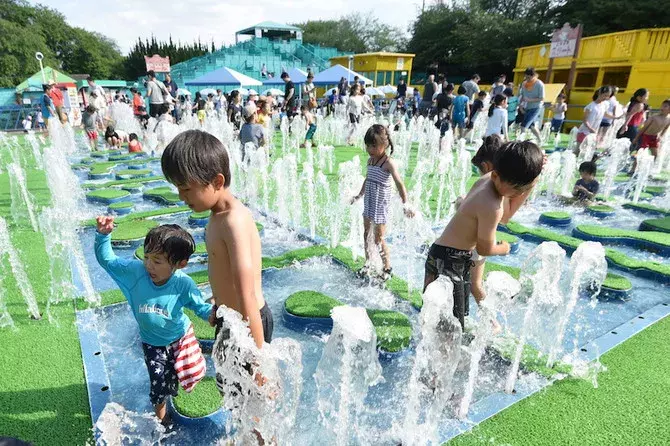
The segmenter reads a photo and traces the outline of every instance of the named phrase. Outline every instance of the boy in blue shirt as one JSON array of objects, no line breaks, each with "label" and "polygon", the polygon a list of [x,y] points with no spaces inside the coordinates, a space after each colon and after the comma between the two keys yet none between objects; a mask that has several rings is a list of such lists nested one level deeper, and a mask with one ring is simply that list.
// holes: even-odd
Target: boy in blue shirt
[{"label": "boy in blue shirt", "polygon": [[111,237],[114,221],[113,217],[99,216],[97,220],[97,232],[95,242],[95,255],[99,263],[117,284],[127,299],[138,325],[146,364],[150,380],[150,399],[157,416],[165,426],[170,422],[166,415],[166,398],[177,395],[179,382],[188,393],[205,374],[205,362],[196,339],[189,319],[183,312],[184,307],[189,308],[203,320],[213,320],[213,306],[203,301],[201,294],[193,280],[180,270],[185,267],[195,248],[195,244],[191,235],[177,224],[164,225],[151,229],[144,240],[144,261],[116,257],[112,249]]}]

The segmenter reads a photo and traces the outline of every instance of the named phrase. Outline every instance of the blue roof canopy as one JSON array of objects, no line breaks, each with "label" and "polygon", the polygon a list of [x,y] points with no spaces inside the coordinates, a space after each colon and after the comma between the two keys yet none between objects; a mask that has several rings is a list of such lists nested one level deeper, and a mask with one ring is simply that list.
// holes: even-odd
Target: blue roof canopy
[{"label": "blue roof canopy", "polygon": [[358,76],[360,82],[366,85],[372,85],[373,81],[343,66],[338,64],[331,67],[315,75],[313,82],[316,85],[331,85],[338,84],[342,77],[346,78],[349,82],[353,82],[354,77]]},{"label": "blue roof canopy", "polygon": [[187,86],[215,86],[219,85],[224,86],[259,86],[263,85],[260,81],[226,67],[223,67],[206,74],[192,81],[184,83]]},{"label": "blue roof canopy", "polygon": [[[289,68],[287,72],[294,84],[301,84],[306,82],[307,73],[297,68]],[[284,83],[280,76],[279,76],[263,81],[263,85],[283,85]]]}]

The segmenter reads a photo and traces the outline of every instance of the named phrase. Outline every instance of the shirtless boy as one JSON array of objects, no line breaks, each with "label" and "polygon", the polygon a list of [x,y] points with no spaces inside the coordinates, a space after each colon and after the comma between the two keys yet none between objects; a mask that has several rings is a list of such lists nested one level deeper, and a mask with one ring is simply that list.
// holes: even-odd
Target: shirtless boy
[{"label": "shirtless boy", "polygon": [[482,256],[508,255],[510,251],[510,245],[504,241],[496,243],[496,234],[497,226],[505,213],[503,198],[507,198],[517,206],[524,201],[520,198],[526,195],[533,186],[543,167],[543,153],[535,144],[529,141],[520,142],[516,141],[504,144],[496,150],[493,160],[493,170],[474,185],[462,202],[442,234],[430,248],[425,267],[424,289],[441,274],[450,278],[453,284],[454,314],[464,327],[464,317],[469,313],[470,271],[474,249]]},{"label": "shirtless boy", "polygon": [[633,146],[636,146],[639,139],[640,141],[639,148],[649,148],[651,153],[655,158],[658,154],[658,151],[660,147],[660,141],[670,127],[670,99],[667,99],[662,103],[660,113],[647,119],[643,126],[643,130],[633,139]]},{"label": "shirtless boy", "polygon": [[[251,212],[228,190],[231,181],[228,154],[222,143],[211,134],[198,130],[191,130],[178,134],[166,148],[161,159],[163,172],[168,180],[177,186],[180,198],[195,212],[212,211],[206,229],[206,243],[208,254],[208,271],[211,288],[217,306],[224,305],[238,312],[248,321],[252,337],[259,348],[271,341],[273,326],[272,314],[263,297],[261,283],[261,248],[260,237]],[[216,324],[217,339],[223,320],[213,320]]]}]

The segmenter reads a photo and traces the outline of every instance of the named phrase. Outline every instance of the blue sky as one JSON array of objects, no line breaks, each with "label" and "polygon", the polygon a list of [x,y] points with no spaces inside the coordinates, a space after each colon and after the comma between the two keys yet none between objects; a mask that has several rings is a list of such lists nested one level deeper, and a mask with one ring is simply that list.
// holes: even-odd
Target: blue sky
[{"label": "blue sky", "polygon": [[207,42],[213,38],[216,44],[234,43],[234,32],[259,22],[268,20],[283,23],[301,22],[311,19],[330,19],[354,12],[371,12],[381,21],[406,29],[415,18],[421,5],[421,0],[368,0],[364,2],[349,0],[286,0],[281,2],[268,0],[238,1],[195,0],[163,1],[129,0],[94,0],[87,2],[68,0],[28,1],[33,4],[42,3],[61,12],[71,25],[102,33],[116,41],[124,55],[139,36],[145,37],[154,34],[160,39],[167,39],[171,33],[173,40],[190,41],[198,37]]}]

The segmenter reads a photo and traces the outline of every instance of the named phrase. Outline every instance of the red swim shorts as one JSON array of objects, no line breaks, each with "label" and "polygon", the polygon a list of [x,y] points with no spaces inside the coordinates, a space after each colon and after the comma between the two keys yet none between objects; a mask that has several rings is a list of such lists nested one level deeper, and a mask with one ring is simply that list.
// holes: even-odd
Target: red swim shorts
[{"label": "red swim shorts", "polygon": [[98,135],[97,131],[93,130],[94,131],[88,131],[87,129],[86,133],[90,141],[91,140],[96,140],[98,139]]},{"label": "red swim shorts", "polygon": [[651,148],[655,149],[658,148],[659,144],[659,139],[658,135],[653,135],[643,134],[641,137],[640,148]]}]

